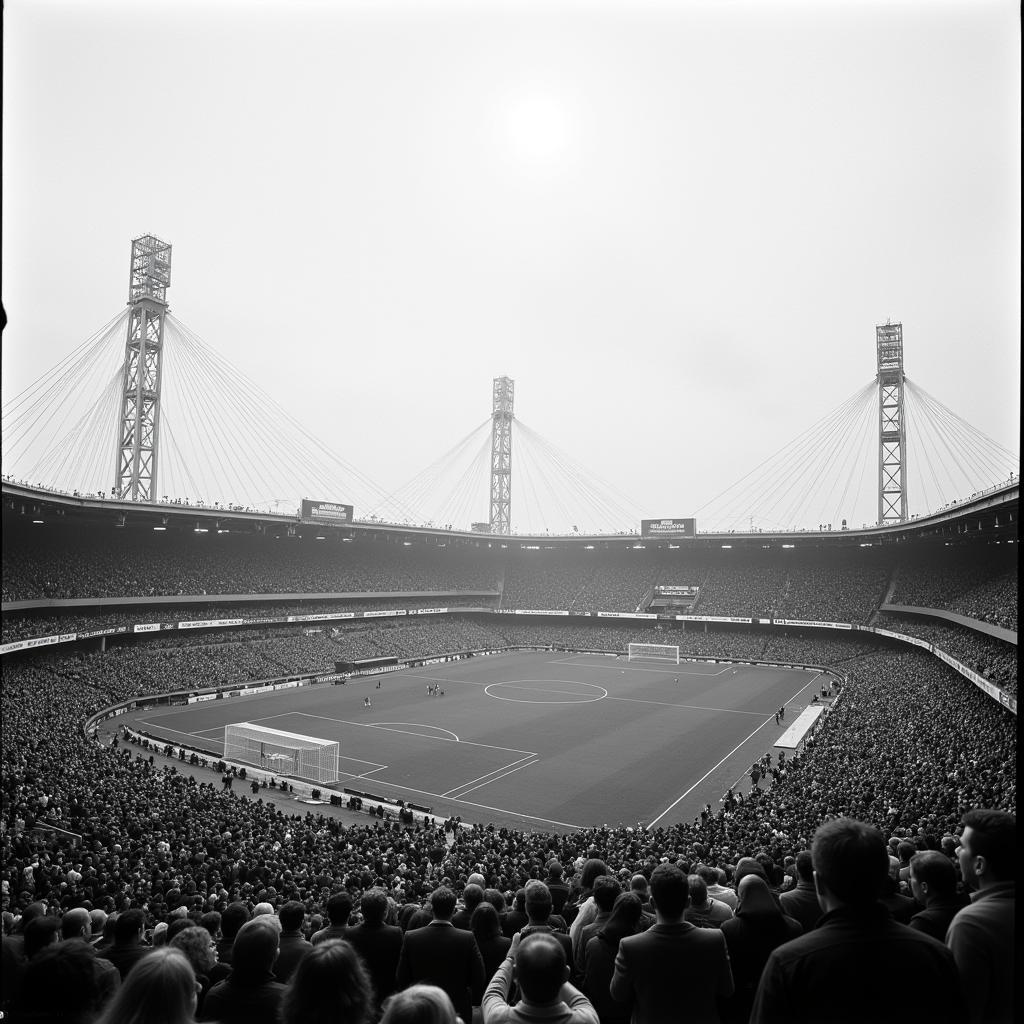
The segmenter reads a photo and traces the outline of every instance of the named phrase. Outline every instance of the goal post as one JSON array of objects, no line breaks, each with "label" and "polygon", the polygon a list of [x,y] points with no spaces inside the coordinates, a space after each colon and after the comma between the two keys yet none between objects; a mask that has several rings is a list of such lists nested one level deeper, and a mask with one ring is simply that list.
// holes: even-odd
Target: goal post
[{"label": "goal post", "polygon": [[226,724],[224,735],[224,759],[242,762],[278,775],[320,783],[338,782],[339,742],[274,729],[246,722]]},{"label": "goal post", "polygon": [[651,660],[679,664],[679,645],[638,643],[628,643],[628,661],[641,660]]}]

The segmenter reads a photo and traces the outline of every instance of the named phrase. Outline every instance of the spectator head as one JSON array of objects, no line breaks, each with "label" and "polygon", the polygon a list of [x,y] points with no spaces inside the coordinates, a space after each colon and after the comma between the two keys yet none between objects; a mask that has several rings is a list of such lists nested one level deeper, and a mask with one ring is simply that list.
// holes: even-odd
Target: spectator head
[{"label": "spectator head", "polygon": [[153,929],[152,938],[152,944],[154,948],[165,945],[168,940],[169,927],[167,922],[158,922]]},{"label": "spectator head", "polygon": [[186,956],[179,949],[164,947],[149,952],[133,966],[101,1018],[99,1024],[140,1024],[152,1021],[191,1021],[195,1013],[198,987],[194,972]]},{"label": "spectator head", "polygon": [[299,962],[282,998],[280,1017],[282,1024],[327,1024],[334,1021],[343,1021],[347,1024],[363,1024],[370,1019],[375,1003],[372,984],[363,962],[350,944],[346,940],[335,939],[323,942],[308,951]]},{"label": "spectator head", "polygon": [[951,835],[946,834],[940,839],[940,845],[941,851],[945,854],[952,860],[956,859],[957,853],[957,840]]},{"label": "spectator head", "polygon": [[195,924],[190,924],[168,939],[169,947],[181,950],[189,961],[196,976],[208,975],[217,962],[216,942],[207,930]]},{"label": "spectator head", "polygon": [[115,920],[114,929],[114,943],[119,946],[141,942],[143,932],[145,925],[145,918],[143,912],[138,909],[130,909],[119,914]]},{"label": "spectator head", "polygon": [[410,923],[413,917],[420,909],[418,905],[411,903],[407,903],[402,906],[399,912],[398,918],[398,922],[403,931],[407,931]]},{"label": "spectator head", "polygon": [[92,1020],[101,998],[95,967],[95,958],[91,946],[83,939],[71,939],[44,947],[25,967],[20,994],[25,1006],[32,1008],[32,1014],[24,1019],[84,1023]]},{"label": "spectator head", "polygon": [[46,916],[47,907],[46,903],[42,901],[35,901],[26,906],[23,910],[20,918],[16,925],[16,933],[24,934],[25,930],[30,922],[36,918]]},{"label": "spectator head", "polygon": [[679,920],[689,902],[689,894],[686,875],[674,864],[659,864],[651,875],[651,890],[652,902],[660,918],[670,922]]},{"label": "spectator head", "polygon": [[911,858],[917,851],[917,847],[914,843],[907,840],[902,840],[897,847],[897,856],[899,860],[900,867],[908,867]]},{"label": "spectator head", "polygon": [[498,913],[490,903],[482,902],[474,910],[470,919],[470,928],[478,941],[494,939],[501,935],[501,925]]},{"label": "spectator head", "polygon": [[928,850],[914,854],[910,860],[910,884],[915,899],[921,904],[926,906],[930,900],[940,899],[945,900],[951,899],[955,896],[956,886],[956,873],[952,863],[945,855],[937,851]]},{"label": "spectator head", "polygon": [[707,886],[718,885],[718,874],[717,869],[705,864],[699,864],[696,868],[693,873],[699,875],[704,881]]},{"label": "spectator head", "polygon": [[56,917],[44,916],[35,918],[29,922],[24,931],[24,955],[30,960],[46,947],[59,941],[60,935],[60,923]]},{"label": "spectator head", "polygon": [[520,942],[516,956],[516,974],[524,1000],[531,1004],[542,1006],[553,1004],[557,1001],[563,985],[568,980],[569,972],[563,947],[553,935],[542,933],[534,933],[527,936]]},{"label": "spectator head", "polygon": [[692,874],[687,877],[687,882],[690,904],[695,907],[704,907],[708,900],[707,884],[699,874]]},{"label": "spectator head", "polygon": [[468,875],[467,884],[479,885],[482,889],[486,887],[486,881],[483,875],[477,871]]},{"label": "spectator head", "polygon": [[599,911],[606,913],[610,912],[618,896],[621,892],[621,888],[617,880],[610,876],[600,876],[594,881],[593,892],[593,897]]},{"label": "spectator head", "polygon": [[387,999],[384,1004],[384,1013],[379,1024],[455,1024],[459,1019],[449,997],[444,990],[432,985],[417,984],[395,994]]},{"label": "spectator head", "polygon": [[636,894],[642,902],[647,902],[649,895],[649,882],[645,875],[638,873],[632,876],[630,883],[630,891]]},{"label": "spectator head", "polygon": [[642,915],[642,903],[638,894],[634,892],[624,892],[619,895],[615,901],[609,917],[600,930],[599,934],[616,950],[622,938],[634,934]]},{"label": "spectator head", "polygon": [[504,897],[499,890],[492,888],[488,888],[484,890],[484,897],[485,901],[491,904],[499,914],[503,914],[506,908]]},{"label": "spectator head", "polygon": [[752,873],[747,875],[742,879],[737,888],[737,909],[746,915],[755,914],[771,914],[776,915],[780,913],[767,883],[757,875]]},{"label": "spectator head", "polygon": [[245,923],[239,930],[232,947],[232,979],[246,981],[263,980],[263,976],[271,971],[279,951],[279,933],[277,924],[264,914]]},{"label": "spectator head", "polygon": [[747,874],[753,873],[758,875],[767,882],[768,876],[762,864],[754,858],[748,857],[741,857],[737,863],[734,875],[734,881],[737,886],[742,878]]},{"label": "spectator head", "polygon": [[563,865],[557,860],[552,860],[547,863],[548,876],[549,882],[556,883],[561,883],[564,873]]},{"label": "spectator head", "polygon": [[274,915],[274,908],[272,904],[268,902],[259,902],[253,909],[252,916],[255,917],[267,915]]},{"label": "spectator head", "polygon": [[347,926],[351,915],[353,903],[352,896],[347,892],[334,893],[328,900],[326,907],[327,916],[333,927]]},{"label": "spectator head", "polygon": [[166,926],[166,937],[165,941],[169,944],[176,935],[191,927],[196,927],[195,923],[186,917],[176,917]]},{"label": "spectator head", "polygon": [[813,883],[814,876],[813,859],[810,851],[804,850],[797,854],[796,861],[796,869],[799,880],[808,883]]},{"label": "spectator head", "polygon": [[976,809],[968,812],[961,818],[964,826],[959,854],[959,859],[963,880],[974,888],[982,889],[999,882],[1008,881],[1015,879],[1016,828],[1015,815],[999,810]]},{"label": "spectator head", "polygon": [[872,826],[847,818],[838,818],[827,822],[816,830],[812,844],[812,856],[819,899],[824,910],[834,909],[838,905],[861,907],[874,903],[883,892],[888,874],[888,853],[880,832]]},{"label": "spectator head", "polygon": [[607,866],[604,861],[598,858],[591,858],[585,861],[581,873],[581,887],[585,890],[592,890],[596,878],[609,874]]},{"label": "spectator head", "polygon": [[216,910],[203,913],[199,920],[199,925],[204,928],[215,938],[219,937],[221,926],[221,914]]},{"label": "spectator head", "polygon": [[527,885],[524,891],[524,905],[531,924],[542,924],[547,922],[552,912],[553,903],[550,890],[544,882],[537,880],[531,880]]},{"label": "spectator head", "polygon": [[89,912],[91,921],[91,933],[94,937],[103,935],[108,914],[100,908],[95,908]]},{"label": "spectator head", "polygon": [[466,910],[471,914],[480,905],[484,898],[484,891],[482,887],[474,883],[468,883],[463,890],[463,902]]},{"label": "spectator head", "polygon": [[524,888],[521,888],[516,891],[513,901],[513,906],[514,910],[521,913],[525,912],[526,893]]},{"label": "spectator head", "polygon": [[83,908],[79,907],[66,911],[60,923],[61,938],[65,940],[74,939],[82,939],[87,941],[91,938],[92,930],[92,921],[89,912]]},{"label": "spectator head", "polygon": [[292,932],[300,930],[305,917],[305,906],[300,902],[293,900],[285,903],[278,912],[282,930]]},{"label": "spectator head", "polygon": [[248,907],[243,902],[233,902],[226,907],[221,917],[221,930],[223,938],[227,940],[234,940],[239,930],[250,918]]},{"label": "spectator head", "polygon": [[382,888],[372,888],[363,894],[360,906],[365,923],[376,927],[383,924],[389,909],[388,896]]},{"label": "spectator head", "polygon": [[456,898],[454,892],[446,886],[440,886],[433,891],[430,896],[430,905],[435,920],[449,921],[454,913],[456,904]]}]

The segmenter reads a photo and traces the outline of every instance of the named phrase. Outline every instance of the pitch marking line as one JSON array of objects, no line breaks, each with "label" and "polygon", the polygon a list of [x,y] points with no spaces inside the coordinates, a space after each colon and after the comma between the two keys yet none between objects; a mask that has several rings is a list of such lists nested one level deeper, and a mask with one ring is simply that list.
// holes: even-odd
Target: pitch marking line
[{"label": "pitch marking line", "polygon": [[479,686],[484,686],[488,684],[482,682],[470,679],[465,679],[450,677],[437,677],[413,673],[402,673],[403,677],[408,678],[420,679],[425,681],[443,683],[464,683]]},{"label": "pitch marking line", "polygon": [[750,715],[759,717],[764,713],[746,711],[735,709],[728,709],[711,707],[680,704],[638,698],[609,696],[608,699],[625,702],[633,702],[665,706],[691,710],[702,710],[720,713],[726,713]]},{"label": "pitch marking line", "polygon": [[531,754],[526,756],[485,774],[454,787],[441,795],[442,798],[447,798],[468,786],[472,786],[473,784],[489,778],[515,766],[520,765],[524,762],[537,758],[537,755]]},{"label": "pitch marking line", "polygon": [[[367,728],[379,728],[383,730],[402,733],[426,740],[433,740],[441,742],[458,742],[463,744],[481,747],[486,749],[499,750],[523,754],[532,754],[537,757],[536,752],[530,752],[517,748],[508,748],[496,745],[463,740],[456,738],[452,739],[442,736],[425,735],[420,733],[411,733],[406,730],[392,728],[390,725],[380,725],[369,722],[359,722],[334,718],[297,711],[292,711],[288,713]],[[414,723],[420,727],[431,728],[439,728],[424,724]]]},{"label": "pitch marking line", "polygon": [[516,767],[508,766],[508,770],[476,785],[471,786],[467,789],[463,789],[459,795],[453,799],[460,799],[467,794],[508,776],[525,768],[531,767],[539,763],[539,758],[536,758]]},{"label": "pitch marking line", "polygon": [[[763,723],[756,728],[688,789],[682,794],[659,815],[646,825],[646,829],[651,829],[699,785],[770,722],[774,716],[774,711]],[[819,673],[811,681],[807,683],[790,698],[791,702],[818,678],[823,673]]]}]

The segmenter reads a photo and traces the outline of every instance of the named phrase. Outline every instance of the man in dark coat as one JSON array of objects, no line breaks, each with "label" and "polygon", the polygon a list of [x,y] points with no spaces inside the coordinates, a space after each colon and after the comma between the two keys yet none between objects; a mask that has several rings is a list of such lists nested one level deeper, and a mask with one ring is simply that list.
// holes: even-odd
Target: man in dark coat
[{"label": "man in dark coat", "polygon": [[402,946],[403,934],[400,927],[384,924],[389,899],[383,889],[375,888],[364,893],[361,902],[363,923],[348,930],[347,939],[362,959],[370,974],[378,1006],[395,991],[397,970]]},{"label": "man in dark coat", "polygon": [[282,906],[278,914],[281,924],[281,933],[279,939],[280,951],[274,966],[274,974],[277,980],[287,984],[298,964],[307,951],[313,948],[302,932],[302,926],[305,914],[305,906],[299,901],[289,901]]},{"label": "man in dark coat", "polygon": [[780,946],[769,956],[755,999],[749,1024],[860,1024],[869,1020],[877,1024],[902,1024],[908,1020],[926,1020],[931,1024],[962,1024],[965,1008],[955,964],[948,949],[930,937],[894,921],[880,899],[888,877],[888,855],[881,833],[874,827],[845,817],[825,822],[815,833],[812,848],[815,882],[824,913],[813,932]]},{"label": "man in dark coat", "polygon": [[813,929],[823,913],[814,883],[814,876],[811,851],[801,851],[796,858],[797,884],[795,888],[779,895],[779,903],[784,913],[800,923],[805,934]]},{"label": "man in dark coat", "polygon": [[114,943],[104,954],[105,958],[117,968],[123,981],[132,966],[149,952],[149,947],[142,945],[142,937],[145,924],[145,917],[141,909],[131,909],[118,915],[114,925]]},{"label": "man in dark coat", "polygon": [[928,934],[940,942],[944,942],[949,925],[956,914],[965,904],[956,894],[956,871],[949,859],[939,851],[929,850],[916,853],[910,858],[910,884],[915,899],[924,909],[913,915],[909,923],[910,927]]},{"label": "man in dark coat", "polygon": [[640,934],[624,937],[620,942],[610,989],[611,998],[632,1006],[633,1020],[645,1024],[675,1024],[684,1019],[688,1022],[719,1022],[718,1001],[733,994],[734,984],[725,940],[720,930],[699,928],[682,919],[689,900],[688,878],[676,864],[665,863],[655,869],[651,878],[652,903],[656,912],[656,924]]},{"label": "man in dark coat", "polygon": [[231,975],[211,988],[205,998],[200,1019],[217,1021],[221,1024],[277,1024],[279,1003],[286,987],[275,979],[273,969],[279,950],[278,926],[272,915],[260,915],[242,926],[234,940]]},{"label": "man in dark coat", "polygon": [[454,893],[446,887],[440,887],[431,894],[430,901],[433,919],[427,926],[405,932],[396,975],[396,984],[400,990],[418,982],[443,988],[463,1021],[472,1021],[473,1006],[480,1004],[486,981],[483,960],[472,933],[456,929],[451,922],[456,902]]}]

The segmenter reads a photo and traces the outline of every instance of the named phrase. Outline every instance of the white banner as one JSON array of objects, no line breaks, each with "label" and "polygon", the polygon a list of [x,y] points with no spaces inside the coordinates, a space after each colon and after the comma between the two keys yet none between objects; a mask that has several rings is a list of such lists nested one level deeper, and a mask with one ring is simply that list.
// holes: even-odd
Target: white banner
[{"label": "white banner", "polygon": [[712,622],[720,622],[750,624],[752,621],[750,617],[720,616],[688,615],[676,615],[675,619],[681,621]]},{"label": "white banner", "polygon": [[185,629],[209,627],[218,627],[242,625],[246,623],[246,619],[236,618],[234,619],[201,620],[182,622],[178,624],[178,629]]},{"label": "white banner", "polygon": [[216,699],[220,695],[215,693],[213,694],[203,694],[187,698],[187,703],[191,704],[200,702],[204,702]]},{"label": "white banner", "polygon": [[779,625],[805,627],[828,628],[833,629],[850,630],[854,627],[849,623],[804,620],[774,619],[775,623]]},{"label": "white banner", "polygon": [[442,614],[448,612],[448,608],[422,608],[409,610],[409,615],[418,614]]},{"label": "white banner", "polygon": [[279,683],[272,686],[274,691],[298,687],[300,682],[297,680],[290,680],[285,682]]},{"label": "white banner", "polygon": [[296,622],[319,621],[341,619],[348,619],[356,617],[354,612],[336,612],[332,613],[318,613],[303,615],[293,615],[285,617],[287,622]]},{"label": "white banner", "polygon": [[133,632],[138,633],[157,631],[161,628],[160,623],[148,623],[144,624],[137,624],[133,626]]},{"label": "white banner", "polygon": [[569,616],[568,610],[549,610],[527,609],[516,609],[513,614],[522,615],[537,615],[560,616]]},{"label": "white banner", "polygon": [[382,610],[367,611],[363,613],[363,618],[384,617],[405,616],[407,613],[405,609],[388,609]]},{"label": "white banner", "polygon": [[651,620],[659,618],[656,613],[638,613],[616,612],[596,612],[597,617],[607,617],[646,620]]}]

